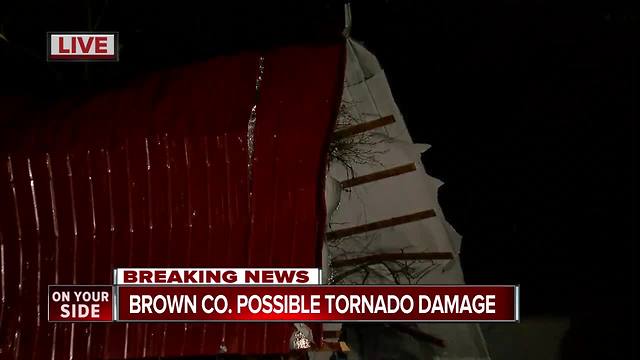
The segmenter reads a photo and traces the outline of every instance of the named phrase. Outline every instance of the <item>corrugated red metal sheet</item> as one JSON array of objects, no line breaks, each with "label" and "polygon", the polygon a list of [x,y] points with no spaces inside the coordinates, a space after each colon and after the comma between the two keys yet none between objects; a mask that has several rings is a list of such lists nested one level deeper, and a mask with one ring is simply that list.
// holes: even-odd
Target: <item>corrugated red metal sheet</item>
[{"label": "corrugated red metal sheet", "polygon": [[[293,327],[289,324],[48,324],[45,292],[49,284],[110,284],[113,267],[166,267],[319,266],[320,240],[324,233],[323,186],[327,140],[332,129],[343,80],[344,44],[327,46],[277,49],[261,54],[250,53],[226,57],[155,74],[123,90],[113,91],[82,102],[67,101],[43,112],[14,112],[12,117],[2,119],[0,189],[1,308],[0,319],[0,355],[25,359],[60,359],[129,358],[217,354],[223,338],[230,353],[285,353]],[[247,127],[251,108],[258,102],[251,180],[248,176]],[[264,56],[264,77],[256,98],[256,78],[260,56]]]}]

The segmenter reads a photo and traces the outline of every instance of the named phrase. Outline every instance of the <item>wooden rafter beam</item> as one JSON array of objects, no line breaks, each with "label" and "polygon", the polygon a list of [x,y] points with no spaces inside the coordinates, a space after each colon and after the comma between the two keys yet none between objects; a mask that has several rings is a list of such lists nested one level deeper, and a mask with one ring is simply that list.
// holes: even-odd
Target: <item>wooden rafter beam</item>
[{"label": "wooden rafter beam", "polygon": [[326,233],[327,240],[333,240],[354,235],[385,228],[430,218],[436,216],[435,211],[431,209],[407,215],[392,218],[374,222],[329,232]]},{"label": "wooden rafter beam", "polygon": [[382,263],[387,261],[418,260],[449,260],[453,259],[453,254],[449,252],[420,252],[416,253],[385,253],[365,256],[361,257],[342,260],[336,260],[331,263],[331,266],[336,268],[340,267],[361,266]]},{"label": "wooden rafter beam", "polygon": [[374,120],[350,126],[340,129],[334,132],[332,136],[333,140],[337,140],[348,137],[371,130],[391,124],[395,122],[394,116],[386,116],[381,118]]},{"label": "wooden rafter beam", "polygon": [[356,177],[342,181],[341,184],[343,188],[347,188],[371,182],[395,176],[414,171],[417,169],[414,163],[409,163],[411,164],[406,164],[365,175]]}]

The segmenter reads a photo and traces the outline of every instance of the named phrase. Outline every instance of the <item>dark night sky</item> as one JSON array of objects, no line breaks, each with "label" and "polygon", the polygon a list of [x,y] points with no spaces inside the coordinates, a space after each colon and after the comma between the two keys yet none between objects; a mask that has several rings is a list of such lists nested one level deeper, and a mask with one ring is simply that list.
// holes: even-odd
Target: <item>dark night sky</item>
[{"label": "dark night sky", "polygon": [[[553,2],[538,2],[529,5],[518,2],[374,2],[361,1],[353,6],[353,37],[359,39],[379,57],[415,141],[434,145],[422,158],[428,171],[445,182],[440,194],[441,204],[448,218],[463,236],[462,261],[468,283],[521,283],[523,316],[549,314],[571,317],[573,330],[587,344],[605,344],[602,329],[613,332],[611,346],[623,347],[632,318],[623,306],[632,304],[633,279],[632,192],[634,159],[632,134],[634,70],[627,34],[634,19],[621,8],[562,8]],[[593,310],[599,306],[611,306],[609,314]]]},{"label": "dark night sky", "polygon": [[[433,147],[423,158],[428,171],[445,181],[441,196],[445,213],[464,236],[463,259],[468,281],[474,283],[522,283],[524,312],[566,312],[576,289],[595,279],[605,281],[608,276],[621,276],[630,239],[631,145],[631,62],[621,36],[628,20],[614,10],[601,9],[578,15],[574,9],[563,9],[552,6],[481,2],[463,7],[454,2],[429,3],[417,2],[367,3],[357,1],[354,7],[353,37],[361,39],[378,56],[386,70],[397,101],[406,118],[415,140],[430,143]],[[551,291],[558,291],[562,298],[547,298]]]},{"label": "dark night sky", "polygon": [[[632,253],[632,168],[637,160],[632,158],[633,82],[637,72],[632,56],[637,49],[637,38],[631,43],[629,33],[638,17],[622,6],[562,6],[553,1],[357,1],[353,5],[353,35],[379,57],[415,141],[434,145],[423,158],[428,172],[446,182],[441,191],[441,204],[449,220],[464,237],[462,259],[468,283],[521,283],[523,314],[557,314],[603,325],[615,320],[586,309],[607,294],[630,305]],[[342,30],[342,2],[329,0],[321,4],[281,1],[247,8],[247,2],[175,7],[124,2],[91,1],[90,22],[85,2],[80,6],[65,5],[70,12],[60,17],[49,16],[60,4],[52,2],[42,7],[18,1],[0,14],[4,32],[12,42],[11,50],[3,49],[3,91],[18,91],[11,84],[29,84],[31,90],[67,92],[111,86],[154,68],[241,49],[326,39]],[[43,65],[45,32],[56,30],[86,30],[88,22],[95,24],[100,18],[97,30],[120,30],[123,49],[119,64],[92,64],[88,69],[71,64]],[[164,36],[174,39],[184,56],[160,58],[152,51]],[[595,299],[577,303],[582,295],[595,295]]]}]

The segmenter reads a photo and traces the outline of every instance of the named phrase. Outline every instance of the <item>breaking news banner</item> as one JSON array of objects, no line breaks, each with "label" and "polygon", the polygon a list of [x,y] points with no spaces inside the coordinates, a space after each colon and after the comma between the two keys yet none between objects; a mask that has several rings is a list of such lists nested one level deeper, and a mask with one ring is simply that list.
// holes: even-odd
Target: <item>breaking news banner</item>
[{"label": "breaking news banner", "polygon": [[[395,322],[519,322],[519,287],[507,285],[486,286],[464,285],[376,286],[316,285],[313,276],[322,277],[319,269],[159,269],[115,269],[114,274],[114,285],[51,285],[49,289],[49,321],[93,322],[98,321],[143,322]],[[303,285],[300,278],[294,275],[304,274]]]},{"label": "breaking news banner", "polygon": [[181,268],[177,269],[155,268],[119,268],[114,270],[114,285],[146,284],[189,284],[204,285],[227,284],[243,285],[258,284],[300,285],[305,284],[321,284],[322,275],[320,269],[310,268],[218,268],[214,269],[208,268]]}]

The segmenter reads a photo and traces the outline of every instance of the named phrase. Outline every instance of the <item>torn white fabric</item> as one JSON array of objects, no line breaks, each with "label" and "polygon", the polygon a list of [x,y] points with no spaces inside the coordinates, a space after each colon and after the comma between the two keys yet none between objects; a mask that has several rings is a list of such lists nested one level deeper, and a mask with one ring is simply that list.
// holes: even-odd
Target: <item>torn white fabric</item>
[{"label": "torn white fabric", "polygon": [[[337,161],[331,163],[329,175],[340,182],[356,176],[361,176],[403,165],[414,163],[416,170],[399,175],[347,188],[342,191],[339,205],[328,219],[328,232],[427,210],[435,210],[435,216],[420,220],[327,242],[328,257],[332,261],[374,254],[405,252],[450,252],[455,256],[453,261],[417,261],[410,264],[413,274],[406,276],[392,274],[394,265],[382,264],[369,266],[366,275],[361,270],[341,279],[341,283],[391,284],[464,284],[464,278],[457,255],[460,251],[461,237],[446,220],[438,202],[438,190],[443,182],[428,175],[425,170],[420,155],[430,146],[413,142],[402,116],[394,100],[384,72],[375,56],[355,41],[347,39],[347,64],[343,97],[343,108],[348,110],[350,120],[361,123],[392,115],[395,119],[394,123],[367,132],[365,141],[360,144],[375,160],[344,163]],[[433,354],[424,354],[425,358],[446,359],[489,359],[486,345],[479,327],[475,324],[434,324],[428,323],[419,325],[422,330],[445,341],[446,347]],[[357,359],[357,353],[349,354],[349,359]],[[332,269],[334,274],[348,269]]]}]

